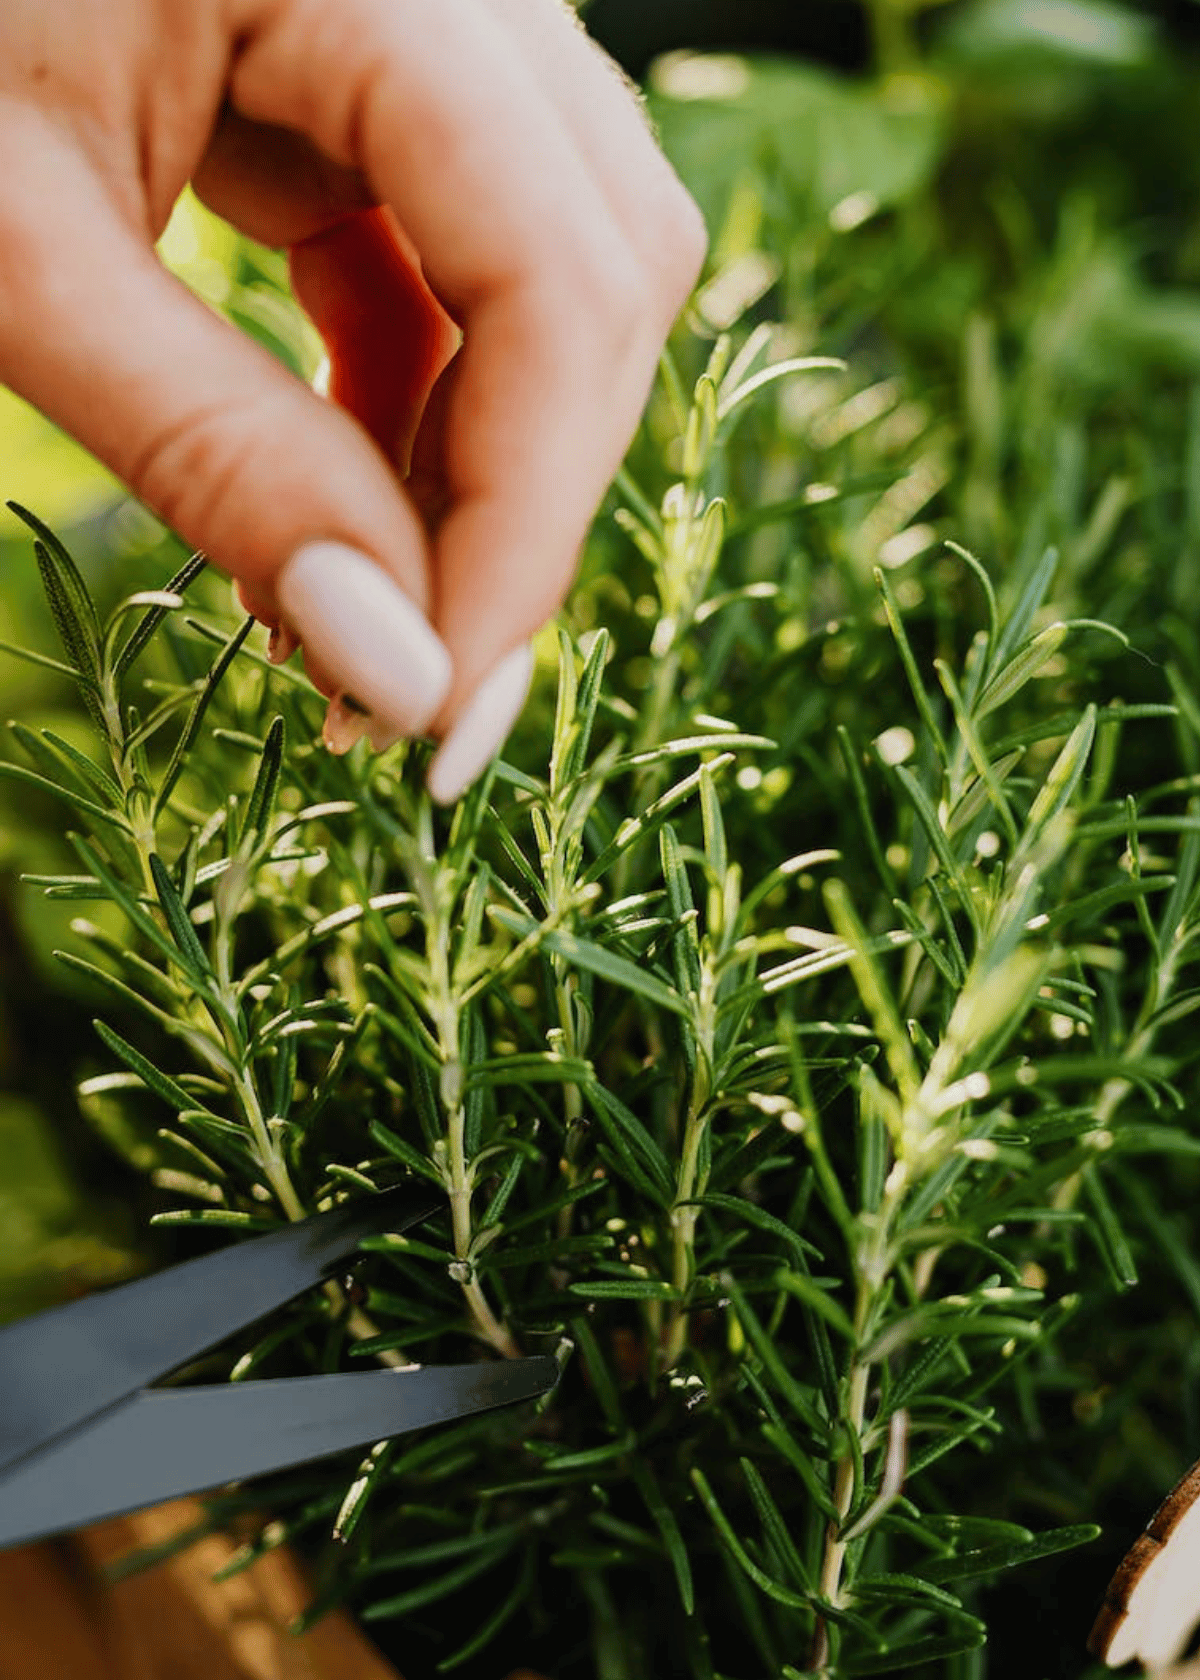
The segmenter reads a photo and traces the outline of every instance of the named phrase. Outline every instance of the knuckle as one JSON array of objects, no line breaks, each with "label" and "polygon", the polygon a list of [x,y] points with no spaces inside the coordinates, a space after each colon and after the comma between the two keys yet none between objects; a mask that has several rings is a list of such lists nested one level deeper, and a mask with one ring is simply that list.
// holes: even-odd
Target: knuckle
[{"label": "knuckle", "polygon": [[655,286],[642,257],[611,224],[602,232],[578,220],[571,228],[560,226],[517,281],[513,292],[520,295],[526,333],[538,350],[561,374],[571,367],[582,373],[598,364],[612,368],[623,364],[659,313]]},{"label": "knuckle", "polygon": [[582,240],[576,253],[570,285],[576,308],[586,315],[592,326],[597,349],[606,357],[623,357],[630,347],[644,335],[646,322],[657,313],[653,283],[642,259],[627,239],[611,236],[602,242]]},{"label": "knuckle", "polygon": [[707,256],[709,241],[707,228],[701,211],[689,192],[680,185],[670,196],[670,201],[663,209],[660,249],[665,281],[670,289],[674,305],[677,309],[687,299],[698,280]]},{"label": "knuckle", "polygon": [[638,243],[652,276],[659,308],[665,309],[671,321],[687,299],[699,278],[708,250],[708,232],[698,205],[664,161],[652,192],[644,195],[638,207],[637,224]]},{"label": "knuckle", "polygon": [[648,273],[643,262],[631,246],[624,242],[618,247],[610,251],[597,277],[605,315],[610,327],[622,343],[644,331],[644,324],[648,316],[652,316],[654,307],[654,290]]}]

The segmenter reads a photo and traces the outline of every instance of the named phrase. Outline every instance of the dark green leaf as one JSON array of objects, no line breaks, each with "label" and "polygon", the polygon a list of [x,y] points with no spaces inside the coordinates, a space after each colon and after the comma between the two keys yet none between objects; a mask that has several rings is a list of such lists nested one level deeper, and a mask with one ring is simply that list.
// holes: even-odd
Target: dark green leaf
[{"label": "dark green leaf", "polygon": [[247,802],[239,836],[242,840],[252,831],[257,833],[260,845],[267,841],[277,793],[285,744],[285,724],[282,716],[276,715],[270,724],[262,750],[261,759],[253,788]]},{"label": "dark green leaf", "polygon": [[105,1044],[120,1060],[143,1080],[148,1088],[163,1099],[177,1113],[181,1110],[195,1109],[195,1100],[170,1076],[164,1073],[102,1020],[97,1019],[92,1022],[96,1032]]},{"label": "dark green leaf", "polygon": [[653,973],[591,941],[562,929],[551,927],[500,906],[491,906],[491,915],[521,939],[535,937],[541,946],[581,969],[593,973],[622,990],[636,994],[675,1014],[686,1014],[686,1005],[677,992]]},{"label": "dark green leaf", "polygon": [[611,1091],[594,1079],[589,1079],[584,1088],[606,1135],[628,1170],[636,1176],[642,1188],[663,1205],[667,1205],[675,1193],[674,1179],[668,1159],[648,1129]]},{"label": "dark green leaf", "polygon": [[593,1281],[569,1284],[570,1293],[581,1297],[599,1299],[617,1299],[668,1300],[677,1298],[678,1293],[669,1283],[659,1280],[632,1277],[626,1280]]},{"label": "dark green leaf", "polygon": [[186,908],[161,858],[156,854],[152,854],[149,861],[159,900],[171,934],[187,967],[199,978],[207,982],[212,978],[211,968]]},{"label": "dark green leaf", "polygon": [[[148,642],[170,609],[160,604],[149,608],[128,636],[114,662],[114,674],[118,682]],[[204,569],[207,562],[204,553],[196,552],[165,586],[165,593],[182,597],[189,586]]]},{"label": "dark green leaf", "polygon": [[985,1642],[984,1629],[980,1628],[963,1634],[925,1637],[893,1646],[889,1651],[862,1655],[844,1661],[844,1672],[848,1675],[877,1674],[911,1670],[923,1665],[978,1649]]},{"label": "dark green leaf", "polygon": [[712,1492],[707,1480],[699,1468],[693,1467],[690,1474],[695,1485],[723,1544],[745,1574],[763,1594],[785,1607],[807,1610],[813,1605],[810,1595],[798,1592],[777,1581],[753,1562]]},{"label": "dark green leaf", "polygon": [[157,813],[165,809],[186,763],[187,757],[198,735],[204,716],[220,682],[256,622],[253,617],[247,617],[241,626],[229,637],[211,668],[194,702],[156,795],[155,809]]},{"label": "dark green leaf", "polygon": [[927,1561],[921,1566],[924,1578],[937,1583],[974,1578],[1007,1569],[1089,1543],[1101,1534],[1100,1526],[1093,1524],[1080,1524],[1042,1532],[1027,1542],[1004,1543],[965,1551],[949,1558]]},{"label": "dark green leaf", "polygon": [[674,1512],[664,1497],[651,1467],[643,1458],[637,1457],[631,1461],[632,1476],[646,1507],[658,1528],[675,1574],[684,1613],[690,1617],[694,1610],[694,1589],[688,1553]]}]

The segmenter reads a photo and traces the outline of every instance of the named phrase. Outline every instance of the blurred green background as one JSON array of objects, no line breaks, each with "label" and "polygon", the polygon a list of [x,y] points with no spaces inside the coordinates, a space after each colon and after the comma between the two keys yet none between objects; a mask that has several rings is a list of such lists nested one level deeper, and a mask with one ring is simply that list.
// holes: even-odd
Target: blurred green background
[{"label": "blurred green background", "polygon": [[[791,349],[845,355],[863,403],[841,409],[843,433],[824,442],[852,467],[859,433],[896,475],[846,537],[830,606],[869,609],[870,569],[880,558],[901,569],[910,603],[937,618],[939,536],[966,542],[1000,579],[1050,542],[1061,546],[1057,609],[1117,622],[1137,649],[1104,677],[1128,700],[1169,698],[1171,679],[1200,692],[1200,182],[1200,6],[1115,4],[1115,0],[974,0],[924,7],[919,0],[820,3],[593,0],[587,22],[647,84],[665,145],[705,209],[713,245],[696,321],[709,333],[745,315],[788,322]],[[19,885],[20,873],[71,867],[61,811],[0,780],[0,1320],[123,1275],[147,1259],[146,1217],[157,1195],[128,1155],[86,1123],[73,1091],[77,1080],[106,1066],[89,1024],[98,1004],[51,956],[69,938],[73,908]],[[1146,1234],[1142,1287],[1117,1316],[1103,1300],[1076,1340],[1121,1334],[1130,1392],[1114,1401],[1085,1364],[1063,1371],[1061,1417],[1023,1419],[1040,1455],[1029,1476],[1049,1522],[1073,1477],[1095,1477],[1117,1548],[1148,1516],[1145,1487],[1164,1488],[1200,1446],[1199,1286]],[[166,578],[183,552],[99,467],[18,400],[0,391],[0,488],[51,523],[71,546],[101,602]],[[211,305],[308,376],[320,349],[286,292],[283,258],[240,240],[187,198],[163,238],[162,258]],[[1005,1674],[1004,1608],[1045,1626],[1046,1676],[1082,1672],[1079,1619],[1105,1578],[1094,1553],[1040,1578],[1046,1602],[999,1598],[988,1672]],[[0,514],[0,638],[55,652],[27,532],[7,511]],[[754,427],[754,485],[771,501],[797,493],[805,384],[765,405]],[[0,656],[0,718],[33,719],[83,743],[87,725],[53,676]],[[825,597],[820,525],[781,521],[761,530],[746,551],[752,576],[804,567],[815,612]],[[1183,729],[1142,747],[1139,787],[1178,766],[1200,769],[1199,733]],[[1120,653],[1094,639],[1062,671],[1057,703]],[[583,617],[604,612],[603,568],[616,539],[603,527],[585,573]],[[796,761],[803,764],[807,698],[797,688]],[[863,739],[882,726],[864,692]],[[1086,1430],[1105,1407],[1103,1432]]]}]

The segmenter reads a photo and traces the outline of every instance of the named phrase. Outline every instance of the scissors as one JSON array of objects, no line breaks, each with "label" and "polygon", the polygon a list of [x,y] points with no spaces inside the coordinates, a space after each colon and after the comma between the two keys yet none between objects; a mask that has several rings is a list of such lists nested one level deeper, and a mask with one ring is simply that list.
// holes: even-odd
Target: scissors
[{"label": "scissors", "polygon": [[557,1382],[558,1364],[552,1356],[160,1389],[148,1386],[323,1280],[353,1257],[363,1237],[405,1230],[431,1215],[440,1204],[426,1190],[403,1185],[23,1320],[0,1330],[0,1550],[162,1501],[303,1463],[403,1433],[542,1396]]}]

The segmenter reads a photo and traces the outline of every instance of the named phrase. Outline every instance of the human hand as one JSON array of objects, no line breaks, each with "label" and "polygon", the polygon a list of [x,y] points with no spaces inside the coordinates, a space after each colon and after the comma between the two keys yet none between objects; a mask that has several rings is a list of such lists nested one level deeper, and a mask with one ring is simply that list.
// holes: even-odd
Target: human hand
[{"label": "human hand", "polygon": [[[364,726],[375,743],[427,731],[442,739],[429,784],[438,798],[453,799],[498,748],[524,698],[530,636],[562,603],[587,526],[637,422],[667,330],[695,280],[705,249],[700,216],[651,139],[634,98],[559,0],[8,0],[0,12],[0,145],[9,163],[0,186],[0,377],[88,447],[172,527],[234,578],[284,654],[296,636],[315,682],[334,699],[325,733],[336,747]],[[290,248],[294,289],[330,342],[336,402],[328,404],[187,292],[159,263],[152,247],[188,180],[215,211],[258,240]],[[365,726],[340,697],[348,693],[370,710]]]}]

